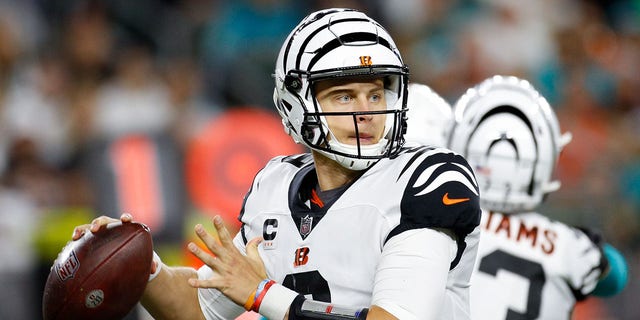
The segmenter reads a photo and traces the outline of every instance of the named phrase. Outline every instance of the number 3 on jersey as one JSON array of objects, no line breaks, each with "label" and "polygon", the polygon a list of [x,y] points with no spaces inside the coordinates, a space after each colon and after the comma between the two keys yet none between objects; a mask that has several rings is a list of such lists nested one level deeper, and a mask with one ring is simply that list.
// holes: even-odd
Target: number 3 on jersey
[{"label": "number 3 on jersey", "polygon": [[[316,270],[312,271],[291,274],[287,275],[283,281],[284,286],[301,294],[306,296],[310,295],[313,300],[325,302],[331,302],[331,296],[328,283],[320,273]],[[294,267],[299,267],[304,265],[308,262],[310,249],[307,247],[301,247],[296,249],[294,259]]]},{"label": "number 3 on jersey", "polygon": [[306,296],[310,295],[313,300],[325,302],[331,302],[331,296],[328,283],[318,271],[311,271],[291,274],[287,275],[283,281],[283,286],[284,286],[301,294]]},{"label": "number 3 on jersey", "polygon": [[526,310],[524,314],[508,308],[506,320],[522,319],[537,319],[540,313],[541,299],[542,290],[546,279],[543,268],[541,264],[512,255],[501,250],[496,250],[480,259],[479,271],[496,277],[499,270],[505,270],[523,277],[529,281],[529,290],[526,299]]}]

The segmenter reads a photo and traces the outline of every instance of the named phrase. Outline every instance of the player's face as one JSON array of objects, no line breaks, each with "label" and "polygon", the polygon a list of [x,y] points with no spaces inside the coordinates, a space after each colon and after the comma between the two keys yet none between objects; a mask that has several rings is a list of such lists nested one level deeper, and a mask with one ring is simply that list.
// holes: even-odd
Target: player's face
[{"label": "player's face", "polygon": [[[334,79],[321,81],[316,84],[316,99],[322,108],[323,112],[362,112],[386,110],[387,106],[384,93],[384,83],[382,79],[371,78],[369,79]],[[327,122],[333,134],[338,141],[345,144],[356,145],[358,140],[361,145],[376,144],[382,137],[384,130],[386,116],[382,114],[376,115],[356,115],[355,122],[358,128],[358,133],[357,137],[354,123],[353,115],[337,116],[327,116]]]}]

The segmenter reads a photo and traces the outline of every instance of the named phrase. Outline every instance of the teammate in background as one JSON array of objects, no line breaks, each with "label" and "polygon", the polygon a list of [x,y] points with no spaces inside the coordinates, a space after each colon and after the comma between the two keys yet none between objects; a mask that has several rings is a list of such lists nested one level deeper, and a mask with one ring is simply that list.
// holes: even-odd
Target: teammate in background
[{"label": "teammate in background", "polygon": [[408,121],[407,131],[405,135],[406,142],[415,142],[425,145],[442,147],[446,146],[449,132],[453,123],[453,114],[451,105],[438,94],[426,85],[418,83],[410,83],[408,87],[408,94],[407,103],[408,109],[407,113]]},{"label": "teammate in background", "polygon": [[[295,28],[284,42],[276,63],[274,101],[287,131],[294,140],[310,148],[311,153],[273,158],[257,175],[244,201],[240,217],[243,224],[239,233],[232,239],[218,216],[213,219],[220,243],[197,224],[195,232],[215,255],[211,256],[192,243],[188,248],[206,264],[199,270],[164,266],[156,256],[152,276],[141,301],[156,319],[232,319],[246,310],[253,310],[270,319],[469,319],[469,281],[476,256],[480,215],[477,185],[471,169],[464,158],[448,150],[416,146],[403,149],[408,71],[393,40],[384,28],[363,13],[348,9],[327,9],[310,14]],[[77,227],[72,238],[77,239],[86,229],[94,231],[112,220],[101,216],[91,224]],[[122,221],[130,221],[133,217],[123,214]]]},{"label": "teammate in background", "polygon": [[548,193],[558,189],[561,182],[551,180],[560,152],[571,139],[570,133],[561,134],[555,113],[544,98],[526,81],[513,77],[494,76],[467,91],[454,106],[455,124],[451,132],[449,147],[466,157],[474,169],[481,192],[482,219],[481,224],[481,238],[476,266],[472,279],[471,294],[471,314],[474,319],[570,319],[576,302],[585,299],[588,295],[607,296],[617,294],[626,286],[627,266],[622,255],[593,232],[572,227],[550,219],[535,211]]}]

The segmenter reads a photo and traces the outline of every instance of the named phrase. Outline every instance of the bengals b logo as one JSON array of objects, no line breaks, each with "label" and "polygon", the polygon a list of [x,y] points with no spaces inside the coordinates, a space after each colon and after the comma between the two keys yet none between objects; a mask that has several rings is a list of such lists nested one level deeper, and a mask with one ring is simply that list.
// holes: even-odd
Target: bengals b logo
[{"label": "bengals b logo", "polygon": [[310,251],[308,247],[302,247],[295,250],[294,267],[298,267],[304,265],[308,262],[308,257],[309,251]]},{"label": "bengals b logo", "polygon": [[361,67],[362,66],[371,66],[373,64],[372,61],[371,56],[360,56],[359,58]]}]

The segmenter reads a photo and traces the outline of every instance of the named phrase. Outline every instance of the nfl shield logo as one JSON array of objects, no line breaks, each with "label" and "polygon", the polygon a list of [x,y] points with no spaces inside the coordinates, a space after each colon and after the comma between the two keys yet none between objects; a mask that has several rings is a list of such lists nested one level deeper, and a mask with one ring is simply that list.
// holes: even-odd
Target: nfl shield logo
[{"label": "nfl shield logo", "polygon": [[308,215],[301,219],[300,230],[300,234],[304,237],[306,237],[311,231],[312,227],[312,223],[313,217],[311,217]]},{"label": "nfl shield logo", "polygon": [[54,267],[55,271],[57,275],[61,281],[65,281],[70,278],[73,278],[76,272],[79,268],[80,263],[77,257],[75,252],[72,250],[69,255],[64,261],[57,263]]}]

